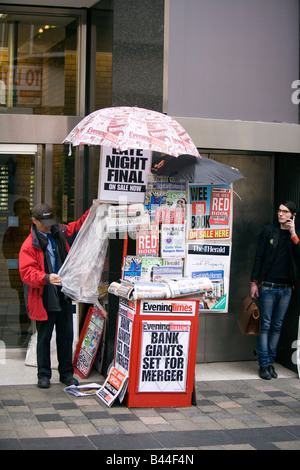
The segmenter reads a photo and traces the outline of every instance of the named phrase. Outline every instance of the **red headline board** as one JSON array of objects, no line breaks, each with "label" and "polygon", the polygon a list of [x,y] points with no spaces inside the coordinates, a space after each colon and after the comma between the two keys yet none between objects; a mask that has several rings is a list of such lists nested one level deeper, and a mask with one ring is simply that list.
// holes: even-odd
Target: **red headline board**
[{"label": "red headline board", "polygon": [[103,334],[106,318],[106,312],[99,306],[98,305],[89,308],[80,336],[75,353],[73,362],[74,372],[82,378],[87,378],[89,374],[97,353]]},{"label": "red headline board", "polygon": [[191,406],[194,383],[198,329],[198,318],[199,300],[177,299],[158,300],[146,299],[136,301],[136,312],[134,317],[130,353],[128,388],[125,400],[127,407],[181,407]]}]

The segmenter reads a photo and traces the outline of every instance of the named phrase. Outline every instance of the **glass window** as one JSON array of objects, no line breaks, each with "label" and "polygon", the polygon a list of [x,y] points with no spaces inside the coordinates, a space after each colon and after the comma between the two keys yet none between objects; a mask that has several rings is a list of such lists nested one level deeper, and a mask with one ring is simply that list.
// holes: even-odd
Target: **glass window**
[{"label": "glass window", "polygon": [[[50,202],[53,208],[56,220],[62,223],[68,223],[75,220],[75,150],[69,156],[69,145],[54,145],[50,157],[52,165],[46,165],[46,158],[45,145],[37,152],[37,146],[33,145],[30,151],[25,146],[19,145],[8,146],[10,150],[4,145],[0,146],[0,340],[6,349],[26,348],[32,331],[32,327],[25,308],[23,286],[19,272],[18,259],[21,245],[30,233],[31,219],[31,211],[37,202],[36,197],[38,180],[40,180],[42,202]],[[45,201],[44,196],[48,179],[52,180],[52,201]],[[39,152],[41,159],[39,164],[37,157]]]},{"label": "glass window", "polygon": [[112,35],[113,30],[112,25],[113,18],[111,12],[100,12],[96,19],[97,30],[96,51],[96,109],[98,109],[111,106],[112,98],[112,42],[113,44]]},{"label": "glass window", "polygon": [[113,23],[113,15],[112,11],[98,11],[92,10],[91,45],[91,59],[89,99],[89,112],[102,108],[110,107],[112,103],[112,77]]},{"label": "glass window", "polygon": [[35,154],[11,153],[7,154],[0,149],[0,244],[0,290],[1,294],[0,301],[0,340],[4,343],[6,348],[26,347],[31,333],[31,323],[27,315],[24,302],[23,287],[18,268],[18,256],[21,245],[30,232],[31,218],[30,212],[33,205],[35,186]]},{"label": "glass window", "polygon": [[66,224],[75,220],[75,150],[73,147],[71,156],[69,153],[69,145],[54,145],[53,152],[53,204],[52,204],[55,216],[61,223]]},{"label": "glass window", "polygon": [[11,14],[0,14],[0,112],[13,113],[59,115],[76,115],[77,77],[78,60],[77,41],[78,18],[70,17],[42,16]]}]

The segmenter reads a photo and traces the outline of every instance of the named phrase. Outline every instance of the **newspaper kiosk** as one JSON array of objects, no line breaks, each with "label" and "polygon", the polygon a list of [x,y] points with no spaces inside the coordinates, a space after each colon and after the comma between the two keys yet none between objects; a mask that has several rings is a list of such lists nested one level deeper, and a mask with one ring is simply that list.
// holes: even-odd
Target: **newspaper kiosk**
[{"label": "newspaper kiosk", "polygon": [[132,301],[122,298],[120,302],[117,331],[115,358],[115,367],[125,373],[128,378],[128,386],[124,401],[128,407],[183,407],[191,405],[194,382],[194,377],[197,345],[199,300],[182,298],[178,299],[147,299]]}]

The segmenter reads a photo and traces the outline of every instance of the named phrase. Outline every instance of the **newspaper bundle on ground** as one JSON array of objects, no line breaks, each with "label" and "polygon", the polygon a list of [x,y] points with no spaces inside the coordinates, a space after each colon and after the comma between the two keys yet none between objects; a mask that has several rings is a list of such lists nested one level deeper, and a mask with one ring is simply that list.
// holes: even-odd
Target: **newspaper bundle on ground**
[{"label": "newspaper bundle on ground", "polygon": [[87,384],[78,386],[72,385],[65,388],[64,389],[65,392],[74,395],[78,397],[84,397],[94,395],[98,392],[101,387],[102,386],[96,383],[90,383],[92,384]]},{"label": "newspaper bundle on ground", "polygon": [[132,282],[121,280],[120,283],[114,282],[109,286],[108,292],[117,296],[126,298],[130,300],[136,300],[146,298],[156,299],[173,298],[208,292],[212,291],[212,283],[208,277],[194,279],[190,278],[182,278],[174,280],[167,280],[160,283],[148,282],[140,282],[136,281]]},{"label": "newspaper bundle on ground", "polygon": [[[128,382],[128,377],[114,367],[112,367],[109,372],[108,376],[104,383],[97,392],[96,394],[100,400],[104,402],[109,408],[118,396],[121,396],[121,392],[126,389]],[[122,392],[122,399],[124,395]]]}]

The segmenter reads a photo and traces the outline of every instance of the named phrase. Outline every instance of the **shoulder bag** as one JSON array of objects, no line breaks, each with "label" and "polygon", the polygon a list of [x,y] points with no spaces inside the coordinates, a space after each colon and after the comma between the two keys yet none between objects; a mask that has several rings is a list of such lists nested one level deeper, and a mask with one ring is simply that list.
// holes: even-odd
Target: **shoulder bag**
[{"label": "shoulder bag", "polygon": [[246,335],[253,335],[257,336],[260,332],[260,315],[259,310],[256,304],[249,294],[244,298],[241,306],[238,319],[238,324],[242,333]]}]

